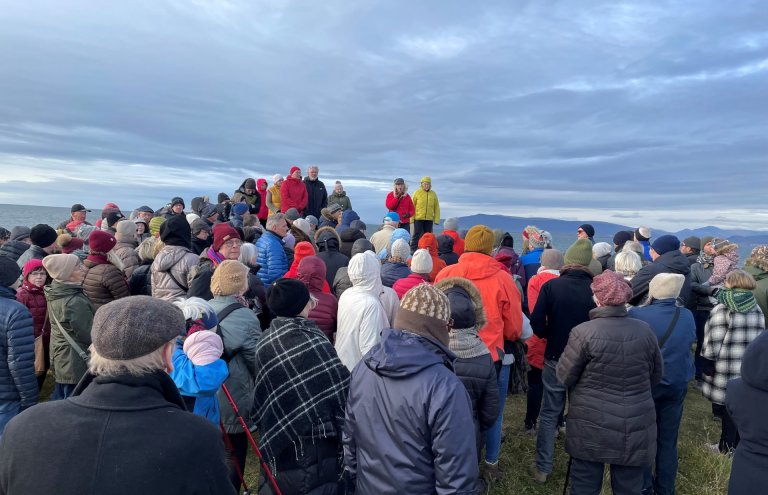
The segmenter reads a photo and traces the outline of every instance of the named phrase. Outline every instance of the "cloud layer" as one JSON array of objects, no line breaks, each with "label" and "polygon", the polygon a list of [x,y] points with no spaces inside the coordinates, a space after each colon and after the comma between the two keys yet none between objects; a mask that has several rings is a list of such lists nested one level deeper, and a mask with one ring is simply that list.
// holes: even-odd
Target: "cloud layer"
[{"label": "cloud layer", "polygon": [[133,207],[141,203],[162,204],[174,195],[192,196],[233,190],[247,176],[285,175],[292,164],[318,164],[327,187],[340,178],[365,219],[383,215],[383,197],[394,177],[403,176],[415,187],[421,175],[431,175],[447,216],[482,212],[633,222],[634,217],[666,229],[713,223],[731,227],[767,228],[768,210],[764,207],[768,125],[764,117],[768,98],[768,10],[759,2],[614,2],[566,3],[516,2],[260,1],[136,1],[95,9],[90,2],[27,1],[10,3],[0,10],[0,63],[4,69],[0,93],[0,202],[65,205],[75,202],[97,205],[113,200]]}]

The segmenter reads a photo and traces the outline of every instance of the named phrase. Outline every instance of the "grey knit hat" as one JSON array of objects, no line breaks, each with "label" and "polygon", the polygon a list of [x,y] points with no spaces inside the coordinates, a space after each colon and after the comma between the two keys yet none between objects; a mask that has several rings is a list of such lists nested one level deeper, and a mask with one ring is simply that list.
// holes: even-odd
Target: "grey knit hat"
[{"label": "grey knit hat", "polygon": [[31,229],[25,226],[16,226],[12,228],[9,240],[22,241],[30,237]]},{"label": "grey knit hat", "polygon": [[180,309],[169,302],[148,296],[129,296],[111,302],[99,308],[94,315],[91,334],[93,347],[98,354],[111,360],[128,360],[137,358],[151,353],[181,334],[186,328],[185,319]]}]

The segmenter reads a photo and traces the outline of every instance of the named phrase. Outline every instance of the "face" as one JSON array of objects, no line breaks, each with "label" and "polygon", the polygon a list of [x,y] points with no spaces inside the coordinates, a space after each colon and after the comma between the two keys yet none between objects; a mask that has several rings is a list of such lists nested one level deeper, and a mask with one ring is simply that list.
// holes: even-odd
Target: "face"
[{"label": "face", "polygon": [[47,273],[44,268],[38,268],[29,273],[27,277],[27,281],[31,284],[38,287],[42,287],[45,283],[47,279]]},{"label": "face", "polygon": [[337,184],[336,186],[335,184],[334,190],[336,193],[340,193],[343,192],[343,187],[341,184]]},{"label": "face", "polygon": [[47,247],[43,248],[43,251],[47,253],[48,254],[52,254],[56,253],[58,247],[56,243],[54,241],[54,243]]},{"label": "face", "polygon": [[399,195],[403,194],[405,186],[404,184],[396,184],[395,187],[395,191],[397,195]]},{"label": "face", "polygon": [[684,244],[681,244],[680,249],[681,253],[686,254],[690,254],[692,251],[692,249]]},{"label": "face", "polygon": [[202,230],[195,236],[199,239],[203,240],[207,240],[209,236],[209,235],[208,231],[204,230]]},{"label": "face", "polygon": [[275,183],[276,186],[278,186],[278,188],[282,185],[283,181],[283,179],[281,179],[276,182]]},{"label": "face", "polygon": [[289,229],[289,226],[286,220],[285,222],[279,222],[275,225],[273,227],[272,231],[281,237],[284,237],[287,233]]},{"label": "face", "polygon": [[660,256],[652,247],[650,250],[650,255],[653,261],[654,261]]},{"label": "face", "polygon": [[582,229],[580,227],[577,231],[577,238],[579,239],[588,238],[588,234]]},{"label": "face", "polygon": [[78,266],[72,273],[69,278],[68,282],[77,283],[82,283],[87,273],[87,269],[83,263],[81,262]]},{"label": "face", "polygon": [[144,223],[140,223],[140,222],[136,224],[137,226],[137,234],[139,235],[143,235],[146,231],[146,226]]},{"label": "face", "polygon": [[260,183],[259,184],[259,190],[262,191],[266,191],[267,187],[267,183],[264,181]]},{"label": "face", "polygon": [[73,212],[72,215],[73,220],[78,221],[85,221],[86,217],[86,212],[84,211],[76,211],[78,212]]},{"label": "face", "polygon": [[298,169],[293,172],[292,177],[296,179],[301,179],[301,171],[302,170]]},{"label": "face", "polygon": [[308,173],[310,180],[316,180],[318,176],[319,171],[317,167],[313,167],[308,170]]},{"label": "face", "polygon": [[223,243],[218,252],[226,259],[233,260],[237,260],[240,255],[240,249],[242,245],[242,240],[235,238],[236,239],[231,239]]},{"label": "face", "polygon": [[710,256],[712,256],[716,255],[716,253],[711,243],[706,243],[703,249],[706,254]]},{"label": "face", "polygon": [[431,188],[431,183],[429,182],[423,182],[422,181],[421,186],[424,191],[429,191]]},{"label": "face", "polygon": [[153,218],[153,214],[149,212],[140,212],[138,215],[139,218],[144,220],[147,222],[148,222]]},{"label": "face", "polygon": [[176,214],[180,214],[183,212],[184,206],[181,204],[179,203],[172,206],[172,211]]},{"label": "face", "polygon": [[254,194],[256,190],[253,188],[246,188],[244,189],[246,193],[247,194]]}]

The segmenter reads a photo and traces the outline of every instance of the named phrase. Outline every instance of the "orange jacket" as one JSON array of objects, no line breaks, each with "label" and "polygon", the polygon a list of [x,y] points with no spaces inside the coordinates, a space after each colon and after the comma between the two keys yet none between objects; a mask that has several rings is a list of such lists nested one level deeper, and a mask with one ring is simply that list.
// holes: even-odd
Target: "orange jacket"
[{"label": "orange jacket", "polygon": [[[441,270],[446,267],[446,263],[438,255],[438,245],[436,237],[431,233],[425,233],[420,239],[418,243],[418,249],[427,249],[432,260],[433,268],[429,275],[430,281],[434,282],[436,277]],[[410,268],[411,262],[410,258],[407,263]]]},{"label": "orange jacket", "polygon": [[487,324],[479,330],[478,334],[488,348],[494,361],[499,360],[499,350],[504,350],[504,340],[518,340],[522,331],[522,315],[521,296],[509,272],[492,257],[481,253],[469,252],[459,257],[459,263],[445,267],[436,277],[436,282],[448,277],[462,277],[470,280],[475,284],[480,292],[486,314]]}]

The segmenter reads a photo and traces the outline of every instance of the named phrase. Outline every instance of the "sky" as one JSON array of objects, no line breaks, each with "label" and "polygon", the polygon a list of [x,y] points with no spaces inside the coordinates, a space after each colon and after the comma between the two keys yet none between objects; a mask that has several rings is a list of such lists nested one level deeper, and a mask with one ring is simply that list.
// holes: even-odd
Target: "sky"
[{"label": "sky", "polygon": [[76,202],[98,209],[109,200],[129,209],[145,203],[158,208],[178,194],[184,198],[234,191],[245,178],[287,174],[291,166],[317,165],[328,189],[341,179],[355,208],[365,220],[385,214],[384,199],[395,177],[405,177],[412,192],[423,175],[431,176],[444,217],[484,213],[607,221],[672,230],[707,225],[736,228],[768,229],[768,177],[768,12],[763,1],[667,1],[607,2],[325,0],[321,2],[277,0],[159,0],[95,3],[86,0],[3,2],[0,15],[0,203],[68,206]]}]

